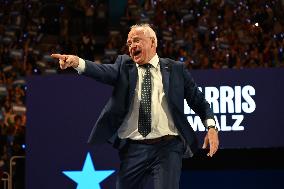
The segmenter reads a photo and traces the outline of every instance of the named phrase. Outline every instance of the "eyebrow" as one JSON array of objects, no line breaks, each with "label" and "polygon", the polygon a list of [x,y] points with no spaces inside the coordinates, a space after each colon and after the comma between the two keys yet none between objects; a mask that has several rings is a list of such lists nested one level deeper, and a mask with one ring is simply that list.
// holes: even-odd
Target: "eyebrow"
[{"label": "eyebrow", "polygon": [[[134,40],[135,39],[141,39],[141,37],[133,37],[132,39]],[[127,39],[127,42],[131,40],[129,39]]]}]

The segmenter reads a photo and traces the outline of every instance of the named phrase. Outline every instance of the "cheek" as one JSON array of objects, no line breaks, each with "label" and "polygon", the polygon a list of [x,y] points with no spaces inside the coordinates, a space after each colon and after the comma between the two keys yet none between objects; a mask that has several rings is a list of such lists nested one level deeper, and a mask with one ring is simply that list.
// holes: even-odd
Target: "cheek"
[{"label": "cheek", "polygon": [[149,50],[148,49],[144,49],[143,54],[146,58],[149,54]]},{"label": "cheek", "polygon": [[142,55],[145,56],[147,55],[147,47],[143,47],[142,50]]}]

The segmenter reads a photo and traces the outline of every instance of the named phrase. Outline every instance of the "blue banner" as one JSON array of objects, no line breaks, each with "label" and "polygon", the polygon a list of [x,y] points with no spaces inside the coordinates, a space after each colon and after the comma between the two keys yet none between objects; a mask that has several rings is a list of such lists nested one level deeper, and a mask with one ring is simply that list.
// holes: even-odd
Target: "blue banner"
[{"label": "blue banner", "polygon": [[[93,188],[115,188],[115,183],[119,162],[117,152],[108,144],[96,147],[87,145],[88,136],[100,113],[112,92],[112,88],[83,76],[75,75],[54,75],[52,76],[36,76],[28,78],[27,108],[27,143],[26,147],[27,157],[26,165],[27,169],[27,179],[26,188],[33,189],[42,189],[59,188],[74,189],[78,186],[83,189],[85,184],[92,180]],[[247,70],[208,70],[192,71],[192,74],[214,110],[220,135],[221,148],[245,148],[284,147],[284,139],[282,135],[284,133],[283,104],[284,91],[283,87],[284,79],[283,69],[249,69]],[[186,117],[198,135],[201,145],[205,134],[205,129],[199,118],[185,103],[184,109]],[[94,181],[94,177],[82,176],[88,173],[92,173],[98,180]]]}]

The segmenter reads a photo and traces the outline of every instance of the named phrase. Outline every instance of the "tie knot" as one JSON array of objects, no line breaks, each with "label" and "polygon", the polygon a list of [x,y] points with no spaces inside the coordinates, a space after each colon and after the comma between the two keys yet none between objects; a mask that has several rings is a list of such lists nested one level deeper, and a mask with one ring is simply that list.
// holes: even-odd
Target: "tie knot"
[{"label": "tie knot", "polygon": [[152,65],[148,63],[146,64],[141,65],[141,67],[143,67],[147,69],[151,68]]}]

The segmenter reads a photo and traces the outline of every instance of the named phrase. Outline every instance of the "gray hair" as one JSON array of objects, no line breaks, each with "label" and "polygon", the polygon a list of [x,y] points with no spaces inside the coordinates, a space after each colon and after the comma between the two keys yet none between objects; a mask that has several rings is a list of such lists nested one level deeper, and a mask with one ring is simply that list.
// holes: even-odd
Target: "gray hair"
[{"label": "gray hair", "polygon": [[137,28],[142,28],[144,33],[144,36],[145,34],[148,38],[149,37],[153,38],[155,43],[155,47],[157,47],[157,37],[155,32],[150,25],[151,24],[145,23],[141,23],[143,24],[136,24],[131,26],[130,29],[131,30]]}]

